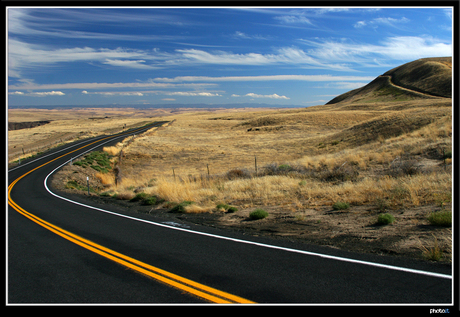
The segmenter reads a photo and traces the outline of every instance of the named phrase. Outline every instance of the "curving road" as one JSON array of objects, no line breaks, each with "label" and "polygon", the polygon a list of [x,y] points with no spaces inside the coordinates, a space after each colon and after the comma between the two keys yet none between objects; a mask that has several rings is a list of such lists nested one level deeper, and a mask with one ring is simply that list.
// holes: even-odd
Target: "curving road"
[{"label": "curving road", "polygon": [[348,253],[344,251],[292,242],[244,235],[178,221],[172,222],[153,215],[141,214],[114,206],[90,205],[79,197],[71,199],[50,187],[50,175],[74,157],[116,142],[130,133],[138,133],[159,123],[150,126],[116,135],[95,138],[56,149],[39,158],[8,171],[7,254],[7,285],[6,301],[8,305],[33,304],[187,304],[233,303],[254,304],[423,304],[449,306],[452,302],[452,274],[450,266],[392,257]]}]

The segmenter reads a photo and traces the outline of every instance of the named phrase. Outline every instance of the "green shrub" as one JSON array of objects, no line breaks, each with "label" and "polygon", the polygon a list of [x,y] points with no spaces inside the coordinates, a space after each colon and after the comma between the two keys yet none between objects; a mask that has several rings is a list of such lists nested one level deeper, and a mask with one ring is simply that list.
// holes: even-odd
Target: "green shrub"
[{"label": "green shrub", "polygon": [[428,220],[432,225],[439,226],[443,226],[448,227],[452,225],[452,212],[450,211],[441,210],[441,211],[431,213],[428,218]]},{"label": "green shrub", "polygon": [[238,208],[232,206],[228,208],[227,211],[227,212],[232,213],[238,211]]},{"label": "green shrub", "polygon": [[290,171],[292,169],[290,165],[288,164],[283,164],[278,167],[279,171]]},{"label": "green shrub", "polygon": [[386,213],[387,214],[381,214],[379,215],[377,223],[380,225],[386,225],[394,222],[395,218],[390,214]]},{"label": "green shrub", "polygon": [[148,197],[143,200],[143,204],[146,205],[155,205],[157,201],[157,198],[155,196],[151,196],[149,197]]},{"label": "green shrub", "polygon": [[136,195],[136,196],[129,200],[132,202],[134,202],[146,199],[149,196],[146,193],[142,192],[137,194]]},{"label": "green shrub", "polygon": [[180,203],[175,205],[174,207],[170,209],[170,212],[177,213],[184,213],[185,211],[185,207],[190,205],[194,203],[190,201],[184,201]]},{"label": "green shrub", "polygon": [[232,213],[232,212],[236,212],[238,209],[235,207],[227,205],[229,204],[222,203],[220,203],[216,205],[216,207],[218,210],[222,210],[223,209],[224,211]]},{"label": "green shrub", "polygon": [[333,209],[336,210],[344,210],[349,208],[351,206],[348,203],[344,202],[337,202],[333,205]]},{"label": "green shrub", "polygon": [[450,158],[451,160],[452,156],[452,151],[449,151],[444,153],[442,158],[445,159],[443,160]]},{"label": "green shrub", "polygon": [[111,169],[110,156],[108,153],[101,151],[94,151],[90,153],[85,157],[85,158],[79,161],[73,163],[73,165],[81,166],[81,167],[85,168],[89,166],[97,171],[104,173],[106,173]]},{"label": "green shrub", "polygon": [[249,216],[251,220],[256,220],[265,218],[269,215],[268,214],[265,210],[261,209],[256,209],[255,211],[251,212]]},{"label": "green shrub", "polygon": [[229,207],[230,206],[224,203],[220,203],[216,205],[216,207],[218,210],[222,209],[227,210]]}]

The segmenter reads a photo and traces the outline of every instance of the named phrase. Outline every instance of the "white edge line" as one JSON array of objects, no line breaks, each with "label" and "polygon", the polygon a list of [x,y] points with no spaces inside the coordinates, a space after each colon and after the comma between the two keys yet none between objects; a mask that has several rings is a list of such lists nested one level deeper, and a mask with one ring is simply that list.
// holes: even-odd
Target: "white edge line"
[{"label": "white edge line", "polygon": [[[340,257],[318,253],[295,249],[277,246],[255,242],[233,238],[207,233],[172,226],[129,216],[102,209],[81,203],[65,198],[54,193],[48,188],[47,183],[48,178],[57,170],[71,161],[68,160],[48,174],[44,181],[44,185],[47,191],[52,195],[58,198],[69,202],[81,206],[117,216],[166,228],[216,238],[241,243],[250,244],[262,247],[281,250],[289,252],[297,253],[329,259],[346,262],[371,266],[400,271],[417,274],[425,275],[439,278],[452,279],[452,276],[444,274],[425,271],[389,265]],[[111,139],[90,149],[82,153],[81,155],[89,151],[106,143],[113,141],[113,139]]]}]

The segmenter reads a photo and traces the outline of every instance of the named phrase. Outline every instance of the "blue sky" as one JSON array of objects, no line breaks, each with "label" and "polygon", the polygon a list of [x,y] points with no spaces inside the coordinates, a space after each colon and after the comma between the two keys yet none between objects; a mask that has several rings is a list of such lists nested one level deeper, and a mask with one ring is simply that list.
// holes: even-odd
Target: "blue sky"
[{"label": "blue sky", "polygon": [[340,94],[364,85],[391,68],[424,57],[452,56],[453,44],[452,28],[453,12],[451,7],[228,7],[169,7],[11,7],[6,10],[8,31],[8,105],[129,105],[192,104],[203,103],[213,105],[241,103],[261,103],[283,105],[309,106],[323,104]]}]

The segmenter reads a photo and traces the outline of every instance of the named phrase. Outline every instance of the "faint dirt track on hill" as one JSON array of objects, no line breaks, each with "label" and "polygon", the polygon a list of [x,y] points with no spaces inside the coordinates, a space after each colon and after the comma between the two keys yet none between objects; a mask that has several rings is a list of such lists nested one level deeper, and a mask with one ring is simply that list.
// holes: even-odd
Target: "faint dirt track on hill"
[{"label": "faint dirt track on hill", "polygon": [[422,97],[429,98],[431,97],[438,98],[441,96],[434,95],[427,92],[423,92],[415,90],[405,87],[395,84],[391,75],[382,75],[379,77],[388,77],[389,79],[388,81],[391,86],[401,90],[406,91],[413,94],[419,95]]}]

